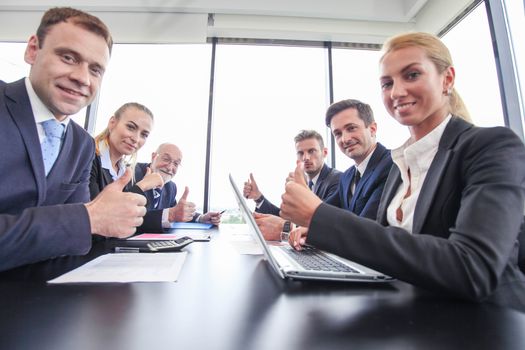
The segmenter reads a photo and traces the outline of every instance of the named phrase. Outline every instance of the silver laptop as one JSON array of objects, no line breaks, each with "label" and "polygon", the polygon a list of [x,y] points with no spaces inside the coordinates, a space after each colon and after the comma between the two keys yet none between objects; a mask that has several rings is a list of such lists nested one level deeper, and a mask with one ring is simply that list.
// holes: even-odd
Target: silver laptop
[{"label": "silver laptop", "polygon": [[273,245],[267,243],[258,227],[252,214],[244,198],[238,188],[233,178],[230,173],[229,178],[236,198],[243,216],[248,224],[251,232],[255,239],[261,247],[264,253],[265,258],[269,263],[274,271],[282,278],[321,280],[337,281],[360,282],[385,282],[392,281],[393,278],[356,263],[309,246],[305,246],[302,251],[296,251],[289,244]]}]

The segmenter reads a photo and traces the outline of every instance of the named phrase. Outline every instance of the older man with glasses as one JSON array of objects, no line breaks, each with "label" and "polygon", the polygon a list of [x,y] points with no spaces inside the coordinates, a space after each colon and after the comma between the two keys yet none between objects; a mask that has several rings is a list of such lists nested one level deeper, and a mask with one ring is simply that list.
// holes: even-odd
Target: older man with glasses
[{"label": "older man with glasses", "polygon": [[170,228],[172,222],[191,222],[210,223],[216,225],[220,224],[221,214],[218,212],[209,212],[205,214],[196,213],[195,204],[187,200],[189,189],[186,187],[179,201],[176,200],[177,186],[172,180],[180,166],[182,162],[182,152],[176,145],[169,143],[165,143],[160,145],[156,151],[152,153],[151,163],[137,163],[135,170],[135,181],[140,181],[149,171],[160,174],[164,181],[164,185],[162,188],[150,190],[145,192],[147,203],[146,207],[148,212],[144,218],[144,222],[141,227],[142,231],[155,232],[162,232],[164,228]]}]

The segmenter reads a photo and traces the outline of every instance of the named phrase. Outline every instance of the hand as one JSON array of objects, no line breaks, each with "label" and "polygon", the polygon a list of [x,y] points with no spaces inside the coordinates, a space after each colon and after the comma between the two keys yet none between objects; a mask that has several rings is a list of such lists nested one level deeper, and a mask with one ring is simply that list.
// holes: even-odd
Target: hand
[{"label": "hand", "polygon": [[252,173],[250,173],[250,179],[246,182],[244,184],[243,192],[243,196],[248,199],[255,199],[253,200],[260,198],[262,194],[259,190],[256,182],[254,178]]},{"label": "hand", "polygon": [[182,196],[178,202],[175,206],[169,209],[169,213],[168,218],[169,222],[187,222],[192,220],[196,210],[195,208],[195,204],[186,200],[189,193],[188,187],[185,187],[185,190]]},{"label": "hand", "polygon": [[289,182],[294,180],[295,173],[293,172],[289,172],[289,173],[286,179],[285,184]]},{"label": "hand", "polygon": [[142,180],[136,183],[137,186],[144,192],[153,189],[158,188],[162,188],[164,184],[164,181],[161,175],[157,173],[152,173],[151,169],[148,167],[146,171],[146,173]]},{"label": "hand", "polygon": [[214,225],[219,225],[221,218],[221,213],[217,212],[209,212],[201,216],[199,221],[203,223],[210,223]]},{"label": "hand", "polygon": [[288,182],[285,187],[285,192],[282,196],[282,200],[280,216],[286,220],[289,220],[300,226],[308,227],[311,221],[313,214],[322,201],[307,187],[304,175],[303,166],[301,161],[297,161],[296,169],[295,170],[293,180]]},{"label": "hand", "polygon": [[91,233],[94,233],[109,237],[125,238],[135,233],[136,227],[141,225],[143,221],[143,217],[146,213],[146,198],[141,195],[129,192],[122,192],[122,190],[129,182],[131,178],[131,170],[128,168],[122,177],[105,187],[95,199],[85,205],[88,212],[91,228]]},{"label": "hand", "polygon": [[285,220],[277,216],[269,214],[263,214],[255,212],[254,211],[253,215],[257,224],[263,235],[265,240],[272,241],[281,241],[281,234],[285,221]]},{"label": "hand", "polygon": [[305,244],[308,232],[308,228],[299,226],[291,231],[289,236],[289,240],[288,242],[294,249],[298,250],[302,250],[302,248]]}]

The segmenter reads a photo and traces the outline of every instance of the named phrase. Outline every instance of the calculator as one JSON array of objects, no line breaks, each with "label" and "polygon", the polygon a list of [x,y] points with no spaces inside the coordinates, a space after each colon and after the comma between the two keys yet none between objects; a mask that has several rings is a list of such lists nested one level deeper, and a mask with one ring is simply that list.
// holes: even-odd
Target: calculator
[{"label": "calculator", "polygon": [[189,237],[185,236],[174,240],[160,240],[156,241],[134,240],[119,240],[114,249],[115,252],[120,253],[143,252],[173,252],[180,251],[184,247],[188,245],[194,241]]}]

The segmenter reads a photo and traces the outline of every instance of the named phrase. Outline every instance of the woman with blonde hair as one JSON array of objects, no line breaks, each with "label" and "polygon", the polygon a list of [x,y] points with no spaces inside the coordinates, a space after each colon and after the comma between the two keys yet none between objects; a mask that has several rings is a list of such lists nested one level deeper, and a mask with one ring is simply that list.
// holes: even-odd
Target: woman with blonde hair
[{"label": "woman with blonde hair", "polygon": [[383,46],[383,54],[380,60],[380,84],[384,105],[391,116],[409,129],[410,137],[402,146],[391,151],[394,164],[390,173],[379,205],[377,222],[361,218],[349,212],[324,204],[308,190],[298,163],[294,180],[287,183],[281,210],[282,216],[305,228],[292,231],[289,242],[297,249],[307,243],[370,267],[394,277],[431,291],[472,301],[492,303],[525,311],[525,276],[517,264],[519,246],[517,239],[523,219],[525,196],[525,148],[519,137],[511,130],[505,127],[481,128],[470,124],[468,112],[454,88],[455,72],[449,51],[439,38],[426,33],[408,33],[391,38]]},{"label": "woman with blonde hair", "polygon": [[[122,176],[129,166],[133,175],[138,151],[144,144],[151,131],[153,124],[153,114],[148,108],[141,104],[134,102],[123,104],[110,119],[107,128],[95,137],[96,153],[91,172],[90,185],[90,195],[93,200],[103,188]],[[133,185],[134,177],[131,183],[126,186],[125,190],[143,194],[144,191],[163,186],[163,181],[159,174],[153,174],[150,172],[139,182]]]}]

